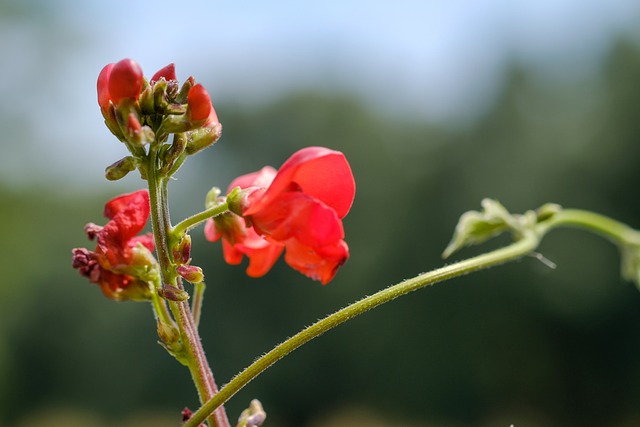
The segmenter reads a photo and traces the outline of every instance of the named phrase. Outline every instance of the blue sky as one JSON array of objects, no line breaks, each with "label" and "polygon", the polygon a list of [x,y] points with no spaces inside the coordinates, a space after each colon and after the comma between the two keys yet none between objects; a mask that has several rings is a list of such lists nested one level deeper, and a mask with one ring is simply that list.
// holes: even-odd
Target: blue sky
[{"label": "blue sky", "polygon": [[[179,79],[193,75],[208,88],[214,101],[261,102],[303,86],[346,91],[369,102],[372,107],[393,115],[407,115],[417,120],[434,121],[467,118],[480,111],[497,91],[506,62],[516,59],[546,79],[583,78],[594,72],[600,59],[614,38],[621,34],[639,36],[640,2],[631,0],[544,0],[520,2],[511,0],[397,0],[389,3],[354,0],[314,2],[292,1],[226,1],[186,0],[182,2],[114,0],[107,2],[55,1],[55,9],[45,1],[13,1],[36,8],[32,14],[0,17],[0,59],[4,76],[0,81],[0,91],[6,95],[0,101],[1,125],[7,128],[3,144],[11,154],[0,159],[0,180],[17,183],[29,181],[24,171],[41,169],[45,158],[48,174],[64,179],[83,174],[90,180],[102,181],[103,166],[126,154],[103,128],[95,97],[95,78],[104,64],[128,57],[135,58],[149,75],[170,62],[176,62]],[[12,145],[12,140],[27,136],[29,144]],[[30,123],[25,135],[16,123]]]}]

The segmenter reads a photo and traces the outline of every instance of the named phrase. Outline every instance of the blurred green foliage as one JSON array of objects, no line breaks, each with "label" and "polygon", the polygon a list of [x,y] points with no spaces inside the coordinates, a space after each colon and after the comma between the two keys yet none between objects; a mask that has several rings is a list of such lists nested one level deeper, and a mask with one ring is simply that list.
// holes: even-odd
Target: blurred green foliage
[{"label": "blurred green foliage", "polygon": [[[640,173],[640,48],[621,40],[611,52],[600,76],[560,85],[550,83],[514,63],[498,100],[482,119],[462,127],[441,127],[377,113],[359,101],[339,94],[300,93],[263,106],[216,105],[225,128],[222,141],[185,165],[185,182],[172,187],[174,220],[200,209],[209,186],[224,186],[234,177],[269,164],[276,166],[302,146],[323,145],[343,151],[351,161],[358,187],[355,205],[344,223],[352,257],[329,286],[322,288],[279,263],[263,280],[247,279],[242,268],[224,265],[220,247],[204,241],[199,229],[194,232],[194,263],[203,267],[209,283],[201,327],[204,344],[219,382],[223,383],[258,356],[308,323],[368,293],[443,264],[440,258],[461,212],[477,208],[483,196],[497,199],[514,213],[549,202],[596,211],[640,227],[640,203],[636,199]],[[423,426],[630,426],[640,424],[640,293],[633,285],[620,281],[616,248],[596,237],[569,230],[550,234],[540,251],[559,266],[553,271],[532,258],[426,289],[371,312],[318,339],[275,366],[237,395],[228,406],[232,419],[255,397],[262,401],[269,415],[268,426],[418,425]],[[101,206],[113,193],[79,197],[49,188],[16,191],[7,188],[0,191],[1,262],[3,277],[0,286],[0,426],[69,426],[142,425],[140,413],[174,416],[176,426],[183,406],[195,408],[197,400],[186,371],[157,346],[151,310],[144,304],[111,302],[70,268],[70,248],[87,245],[81,227],[88,222],[102,223]],[[467,256],[501,241],[461,253]]]}]

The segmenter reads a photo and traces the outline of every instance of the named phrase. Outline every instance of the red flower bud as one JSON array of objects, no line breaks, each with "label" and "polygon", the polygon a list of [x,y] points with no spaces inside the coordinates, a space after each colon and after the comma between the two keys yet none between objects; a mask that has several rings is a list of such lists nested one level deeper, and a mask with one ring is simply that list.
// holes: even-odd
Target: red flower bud
[{"label": "red flower bud", "polygon": [[200,84],[197,84],[188,91],[187,102],[189,110],[190,118],[193,121],[197,121],[206,120],[205,125],[219,122],[217,116],[211,102],[210,96],[204,87]]},{"label": "red flower bud", "polygon": [[191,283],[201,283],[204,279],[204,275],[202,270],[200,267],[189,265],[180,265],[176,267],[176,271],[180,276],[186,280]]},{"label": "red flower bud", "polygon": [[143,73],[141,67],[134,60],[128,59],[124,59],[116,63],[111,69],[108,78],[108,91],[113,103],[116,104],[122,99],[129,98],[138,99],[143,85]]},{"label": "red flower bud", "polygon": [[175,66],[174,63],[170,63],[170,64],[162,68],[153,75],[150,81],[155,82],[160,80],[161,77],[168,81],[172,80],[176,80]]},{"label": "red flower bud", "polygon": [[112,69],[115,64],[111,63],[106,65],[101,71],[98,77],[97,84],[98,99],[98,103],[104,113],[107,109],[109,105],[111,98],[108,87],[109,79],[110,74]]}]

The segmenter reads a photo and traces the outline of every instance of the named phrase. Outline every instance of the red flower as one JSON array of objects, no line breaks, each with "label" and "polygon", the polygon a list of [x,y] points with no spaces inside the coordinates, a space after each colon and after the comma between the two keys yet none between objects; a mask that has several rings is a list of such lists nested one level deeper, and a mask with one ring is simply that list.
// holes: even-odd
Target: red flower
[{"label": "red flower", "polygon": [[108,107],[110,101],[117,105],[121,99],[129,98],[137,100],[142,89],[144,80],[142,69],[134,60],[128,59],[124,59],[114,64],[107,64],[102,70],[99,75],[97,83],[98,97],[98,102],[103,111]]},{"label": "red flower", "polygon": [[73,267],[92,282],[98,284],[106,296],[115,300],[147,300],[153,290],[149,281],[157,274],[157,264],[151,252],[154,248],[152,233],[137,236],[144,227],[150,214],[149,196],[146,190],[139,191],[114,198],[105,205],[104,215],[111,220],[103,227],[90,223],[84,228],[90,240],[97,240],[95,252],[82,248],[73,249]]},{"label": "red flower", "polygon": [[187,100],[191,121],[198,121],[205,120],[204,126],[218,123],[218,119],[209,95],[205,88],[200,84],[195,84],[188,92]]},{"label": "red flower", "polygon": [[284,163],[278,172],[268,167],[258,172],[242,176],[233,181],[229,189],[237,187],[244,189],[255,188],[245,192],[241,205],[242,217],[230,213],[216,217],[208,223],[205,232],[207,239],[214,241],[222,237],[225,260],[233,265],[239,263],[245,254],[250,258],[248,274],[253,277],[261,276],[269,270],[285,247],[285,261],[293,268],[323,284],[328,283],[349,256],[348,245],[343,241],[344,233],[341,219],[348,213],[355,195],[355,183],[349,164],[342,153],[321,147],[308,147],[297,152]]}]

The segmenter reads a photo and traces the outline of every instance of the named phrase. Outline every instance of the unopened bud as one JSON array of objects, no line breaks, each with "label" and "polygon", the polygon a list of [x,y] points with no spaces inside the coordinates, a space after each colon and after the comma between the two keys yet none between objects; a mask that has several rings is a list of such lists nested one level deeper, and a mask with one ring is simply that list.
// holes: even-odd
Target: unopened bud
[{"label": "unopened bud", "polygon": [[175,66],[174,63],[171,63],[166,66],[162,68],[155,73],[150,80],[150,84],[156,82],[163,78],[167,81],[176,80]]},{"label": "unopened bud", "polygon": [[105,169],[105,176],[107,180],[114,181],[121,179],[127,175],[130,172],[136,169],[137,165],[137,162],[135,158],[131,156],[127,156],[117,161]]},{"label": "unopened bud", "polygon": [[105,122],[105,124],[111,133],[115,136],[121,141],[125,141],[124,135],[118,123],[115,106],[109,102],[104,109],[101,109]]},{"label": "unopened bud", "polygon": [[129,114],[127,121],[127,128],[126,126],[128,140],[133,143],[137,145],[144,145],[142,127],[139,120],[137,116],[133,112]]},{"label": "unopened bud", "polygon": [[221,192],[220,188],[214,186],[209,191],[206,196],[205,203],[205,208],[208,209],[213,208],[224,202],[224,198],[220,196]]},{"label": "unopened bud", "polygon": [[85,225],[84,230],[89,240],[94,240],[99,233],[101,232],[104,227],[93,223],[89,223]]},{"label": "unopened bud", "polygon": [[235,187],[227,196],[227,202],[229,210],[237,215],[242,216],[244,212],[248,209],[250,204],[249,200],[249,196],[255,192],[262,192],[265,190],[260,187],[251,187],[243,189],[239,187]]},{"label": "unopened bud", "polygon": [[121,99],[129,98],[137,100],[143,87],[143,73],[141,67],[134,61],[130,59],[123,59],[117,63],[112,67],[108,76],[108,89],[112,102],[117,105]]},{"label": "unopened bud", "polygon": [[219,138],[221,136],[222,128],[221,124],[216,122],[212,125],[195,130],[190,133],[190,138],[186,148],[186,153],[190,155],[194,154],[214,144]]},{"label": "unopened bud", "polygon": [[146,115],[150,115],[155,113],[154,90],[153,86],[149,85],[142,90],[140,95],[139,102],[141,112]]},{"label": "unopened bud", "polygon": [[157,320],[157,332],[159,337],[167,348],[172,349],[178,344],[180,338],[180,334],[178,329],[174,325],[163,322],[159,317]]},{"label": "unopened bud", "polygon": [[[161,125],[163,130],[168,133],[180,133],[189,131],[194,129],[197,125],[193,123],[189,120],[188,116],[186,112],[181,114],[169,114],[164,117]],[[169,103],[165,109],[165,110],[170,107]]]},{"label": "unopened bud", "polygon": [[184,134],[179,134],[175,134],[173,139],[173,143],[164,151],[162,159],[163,161],[162,171],[166,173],[172,169],[177,159],[184,153],[187,142]]},{"label": "unopened bud", "polygon": [[188,111],[191,121],[196,122],[204,122],[210,115],[213,108],[209,94],[201,84],[197,84],[189,90],[187,98]]},{"label": "unopened bud", "polygon": [[176,271],[180,276],[186,280],[191,283],[201,283],[204,279],[204,275],[202,270],[200,267],[189,265],[180,265],[176,267]]},{"label": "unopened bud", "polygon": [[164,287],[157,290],[159,296],[165,299],[172,301],[185,301],[189,299],[189,294],[185,291],[178,288],[174,286],[169,285],[165,285]]},{"label": "unopened bud", "polygon": [[238,420],[237,427],[261,427],[265,420],[267,415],[262,406],[260,401],[256,399],[253,399],[250,404],[249,408],[245,409],[241,414]]},{"label": "unopened bud", "polygon": [[173,259],[175,263],[180,265],[184,264],[188,264],[191,258],[190,257],[192,243],[190,235],[186,234],[180,240],[172,249],[172,253]]},{"label": "unopened bud", "polygon": [[191,76],[186,80],[185,80],[176,97],[176,102],[181,103],[186,103],[187,101],[188,94],[191,89],[195,84],[195,79]]}]

